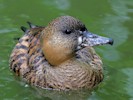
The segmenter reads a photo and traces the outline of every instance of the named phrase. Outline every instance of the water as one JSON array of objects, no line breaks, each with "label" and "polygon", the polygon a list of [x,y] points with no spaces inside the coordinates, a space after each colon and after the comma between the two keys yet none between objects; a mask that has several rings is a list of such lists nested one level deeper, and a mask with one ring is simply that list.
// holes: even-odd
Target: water
[{"label": "water", "polygon": [[[18,100],[16,99],[23,100],[113,100],[133,100],[133,58],[133,45],[132,47],[133,41],[132,42],[133,35],[133,5],[133,0],[88,0],[84,1],[76,0],[39,0],[34,1],[28,0],[30,1],[24,0],[0,0],[0,100]],[[103,82],[99,86],[99,87],[92,91],[79,91],[61,92],[44,90],[33,87],[26,84],[22,82],[9,71],[8,60],[11,52],[16,42],[13,38],[22,36],[23,34],[19,28],[22,25],[27,26],[25,21],[30,21],[38,25],[45,25],[54,18],[63,15],[70,15],[80,19],[85,23],[89,30],[93,32],[104,36],[111,37],[115,40],[114,46],[105,46],[95,47],[97,52],[102,58],[104,63],[105,77]]]}]

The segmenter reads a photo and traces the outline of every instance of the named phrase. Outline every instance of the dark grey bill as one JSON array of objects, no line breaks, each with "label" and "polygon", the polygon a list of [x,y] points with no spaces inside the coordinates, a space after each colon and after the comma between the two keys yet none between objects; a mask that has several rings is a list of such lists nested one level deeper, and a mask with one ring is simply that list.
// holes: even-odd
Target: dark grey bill
[{"label": "dark grey bill", "polygon": [[78,39],[79,45],[79,46],[83,47],[90,46],[94,46],[108,44],[113,45],[113,41],[114,42],[112,38],[109,38],[101,36],[91,33],[87,31],[83,31],[85,32],[82,32]]}]

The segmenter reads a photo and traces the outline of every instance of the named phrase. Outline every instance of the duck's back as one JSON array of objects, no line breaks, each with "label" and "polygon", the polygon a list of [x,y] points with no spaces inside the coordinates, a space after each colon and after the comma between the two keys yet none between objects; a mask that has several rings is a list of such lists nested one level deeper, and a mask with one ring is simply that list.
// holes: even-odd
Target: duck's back
[{"label": "duck's back", "polygon": [[[43,69],[41,69],[43,64],[47,63],[40,47],[40,41],[41,31],[45,28],[43,27],[36,27],[25,31],[25,33],[23,37],[19,39],[19,40],[12,52],[11,56],[10,57],[10,69],[16,73],[16,75],[20,76],[25,79],[27,79],[25,80],[31,83],[35,83],[35,81],[38,81],[39,83],[39,78],[44,76],[43,75],[42,73],[41,75],[41,73]],[[38,80],[35,80],[35,78],[37,78],[38,76]],[[34,74],[37,73],[39,74]]]}]

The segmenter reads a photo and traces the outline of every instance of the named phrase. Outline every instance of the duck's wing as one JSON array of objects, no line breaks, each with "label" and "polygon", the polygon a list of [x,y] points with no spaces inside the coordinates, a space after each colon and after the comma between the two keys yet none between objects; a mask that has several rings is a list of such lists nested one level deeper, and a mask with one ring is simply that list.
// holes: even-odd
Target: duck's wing
[{"label": "duck's wing", "polygon": [[31,70],[31,66],[32,62],[31,61],[31,56],[33,60],[33,57],[32,56],[36,53],[41,51],[39,51],[40,49],[40,39],[41,31],[46,27],[42,27],[36,26],[34,25],[29,22],[26,22],[29,24],[30,28],[31,29],[28,29],[22,26],[21,28],[24,32],[25,34],[21,37],[13,50],[11,55],[10,58],[9,63],[10,61],[10,69],[14,71],[17,75],[21,75],[22,76],[24,75]]}]

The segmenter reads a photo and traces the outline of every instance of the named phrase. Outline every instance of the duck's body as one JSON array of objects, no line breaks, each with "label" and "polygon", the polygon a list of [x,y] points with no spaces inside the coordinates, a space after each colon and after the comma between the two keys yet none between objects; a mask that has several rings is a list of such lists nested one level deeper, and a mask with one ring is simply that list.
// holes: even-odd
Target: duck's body
[{"label": "duck's body", "polygon": [[[67,42],[63,42],[63,46],[61,41],[62,37],[61,35],[61,39],[58,32],[58,37],[52,33],[48,33],[50,31],[46,31],[49,30],[55,24],[54,28],[58,27],[58,24],[62,24],[61,22],[57,23],[56,22],[61,19],[59,18],[53,22],[48,25],[51,27],[32,27],[28,30],[24,30],[25,34],[19,41],[16,45],[11,55],[10,60],[10,67],[16,74],[20,76],[24,79],[29,83],[43,88],[49,88],[63,90],[70,89],[72,90],[80,88],[86,88],[90,89],[92,88],[102,81],[103,77],[102,61],[101,61],[100,57],[96,54],[94,50],[91,46],[87,46],[87,47],[78,49],[74,50],[75,46],[78,46],[75,41],[73,41],[74,37],[73,36],[71,41],[74,44],[70,45],[70,48],[65,46]],[[56,41],[52,42],[52,45],[51,47],[51,42],[54,35]],[[64,16],[67,20],[72,17],[68,16]],[[82,41],[78,39],[76,40],[77,37],[74,39],[79,42],[81,42]],[[70,38],[67,36],[68,40],[72,38]],[[53,45],[54,43],[58,43],[56,45]],[[70,42],[69,40],[69,44],[71,44]],[[71,51],[68,49],[72,49]],[[77,19],[72,19],[75,20]],[[81,26],[83,25],[78,25]],[[77,28],[72,28],[75,29]],[[51,34],[53,35],[52,37]]]}]

